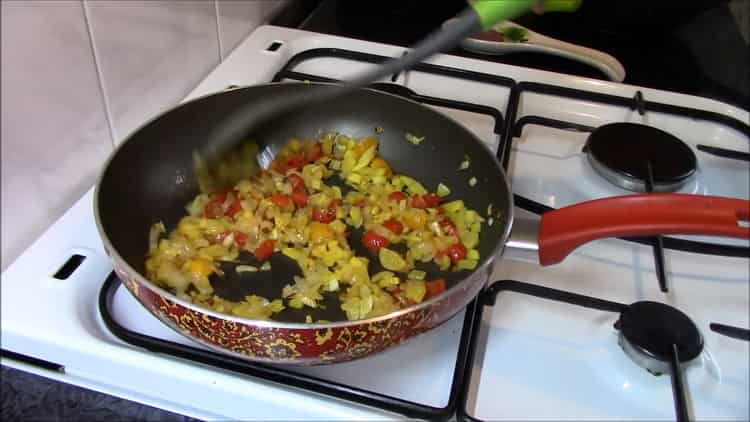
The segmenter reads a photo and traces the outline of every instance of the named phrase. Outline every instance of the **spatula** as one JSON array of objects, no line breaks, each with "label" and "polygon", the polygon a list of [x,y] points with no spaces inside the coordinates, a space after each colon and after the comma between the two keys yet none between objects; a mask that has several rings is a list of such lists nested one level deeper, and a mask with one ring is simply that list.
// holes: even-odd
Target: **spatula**
[{"label": "spatula", "polygon": [[516,18],[532,9],[544,11],[576,11],[582,0],[476,0],[460,13],[453,24],[436,31],[414,46],[409,53],[401,57],[392,59],[359,74],[330,90],[317,91],[312,95],[304,90],[295,95],[267,99],[261,108],[256,104],[247,104],[222,120],[209,135],[210,140],[202,151],[196,151],[194,155],[194,170],[201,190],[205,192],[215,192],[232,186],[238,181],[254,174],[260,168],[253,165],[257,163],[258,146],[247,139],[252,130],[287,113],[337,98],[395,73],[406,70],[434,54],[454,47],[465,38],[490,27],[500,21]]}]

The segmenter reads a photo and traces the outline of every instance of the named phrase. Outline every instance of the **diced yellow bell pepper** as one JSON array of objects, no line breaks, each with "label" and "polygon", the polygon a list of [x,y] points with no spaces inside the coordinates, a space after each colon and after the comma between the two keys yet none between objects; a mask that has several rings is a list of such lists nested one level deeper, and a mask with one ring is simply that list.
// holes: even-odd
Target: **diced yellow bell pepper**
[{"label": "diced yellow bell pepper", "polygon": [[421,303],[426,293],[426,286],[424,281],[420,280],[409,280],[401,284],[401,288],[404,293],[405,297],[413,302],[417,303]]},{"label": "diced yellow bell pepper", "polygon": [[456,200],[454,201],[448,202],[442,205],[442,207],[446,213],[455,213],[459,211],[464,209],[464,204],[462,200]]},{"label": "diced yellow bell pepper", "polygon": [[318,243],[335,239],[335,232],[329,224],[325,224],[317,222],[312,222],[310,225],[310,241],[313,243]]},{"label": "diced yellow bell pepper", "polygon": [[381,248],[379,251],[379,259],[382,266],[387,269],[393,271],[397,271],[397,272],[406,270],[407,264],[406,262],[398,253],[387,248]]},{"label": "diced yellow bell pepper", "polygon": [[464,259],[455,264],[455,269],[458,270],[473,270],[476,268],[478,261],[476,260],[468,259]]}]

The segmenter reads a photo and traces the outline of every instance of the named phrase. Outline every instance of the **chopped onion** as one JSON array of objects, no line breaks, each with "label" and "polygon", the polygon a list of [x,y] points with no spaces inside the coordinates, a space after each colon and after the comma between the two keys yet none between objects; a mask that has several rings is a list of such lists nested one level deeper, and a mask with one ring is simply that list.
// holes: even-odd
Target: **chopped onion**
[{"label": "chopped onion", "polygon": [[488,217],[491,217],[492,215],[493,204],[491,203],[490,203],[487,208],[487,209],[486,213]]},{"label": "chopped onion", "polygon": [[413,270],[408,273],[408,277],[409,279],[418,280],[424,280],[426,276],[426,272],[421,270]]},{"label": "chopped onion", "polygon": [[442,229],[437,221],[434,221],[430,223],[430,228],[436,236],[443,236],[443,233]]},{"label": "chopped onion", "polygon": [[229,247],[234,243],[234,234],[233,232],[223,238],[222,244],[223,246],[228,248]]},{"label": "chopped onion", "polygon": [[347,149],[346,145],[338,141],[340,135],[335,138],[334,143],[333,150],[333,154],[335,158],[340,160],[344,158],[344,155]]},{"label": "chopped onion", "polygon": [[473,177],[469,179],[469,185],[470,187],[474,187],[477,183],[477,181],[476,177]]},{"label": "chopped onion", "polygon": [[468,155],[464,155],[464,160],[460,163],[459,168],[459,170],[465,170],[469,168],[470,166],[470,160]]},{"label": "chopped onion", "polygon": [[425,136],[419,137],[418,137],[408,132],[404,135],[406,140],[414,145],[418,145],[425,140]]},{"label": "chopped onion", "polygon": [[222,205],[222,208],[223,212],[227,212],[226,211],[231,205],[234,201],[234,195],[230,192],[229,192],[226,197]]},{"label": "chopped onion", "polygon": [[248,265],[237,265],[239,266],[235,267],[235,271],[239,274],[239,273],[248,272],[257,272],[258,268],[254,266]]},{"label": "chopped onion", "polygon": [[450,195],[451,191],[447,186],[442,183],[439,183],[437,187],[436,192],[438,196],[443,197]]},{"label": "chopped onion", "polygon": [[271,266],[270,262],[267,261],[263,263],[260,268],[261,271],[269,271],[271,270]]},{"label": "chopped onion", "polygon": [[152,252],[156,250],[158,246],[158,242],[161,235],[166,232],[164,224],[160,220],[160,222],[153,224],[150,229],[149,234],[149,251]]}]

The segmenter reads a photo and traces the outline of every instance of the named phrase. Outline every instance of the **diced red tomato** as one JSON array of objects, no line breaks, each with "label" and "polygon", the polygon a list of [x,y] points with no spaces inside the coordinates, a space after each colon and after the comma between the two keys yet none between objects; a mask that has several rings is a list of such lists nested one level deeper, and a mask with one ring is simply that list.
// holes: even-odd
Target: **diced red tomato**
[{"label": "diced red tomato", "polygon": [[280,206],[288,206],[292,204],[292,199],[290,196],[282,194],[273,194],[270,199],[273,204]]},{"label": "diced red tomato", "polygon": [[231,233],[229,232],[223,232],[215,235],[214,242],[217,243],[222,243],[226,237]]},{"label": "diced red tomato", "polygon": [[322,148],[320,144],[321,143],[314,143],[310,148],[307,153],[307,158],[309,162],[314,162],[320,158],[322,157]]},{"label": "diced red tomato", "polygon": [[304,180],[299,175],[293,174],[287,177],[288,180],[291,185],[293,190],[294,190],[305,187]]},{"label": "diced red tomato", "polygon": [[240,211],[242,210],[242,206],[240,201],[239,199],[235,199],[232,203],[227,210],[225,214],[231,217],[232,217]]},{"label": "diced red tomato", "polygon": [[223,201],[211,200],[204,208],[203,213],[203,217],[212,219],[220,217],[223,215],[223,211],[222,207]]},{"label": "diced red tomato", "polygon": [[205,205],[203,212],[203,216],[206,218],[216,218],[220,217],[224,215],[223,205],[227,198],[229,191],[227,191],[216,194],[212,200]]},{"label": "diced red tomato", "polygon": [[378,234],[372,230],[368,230],[364,235],[362,241],[364,246],[368,249],[373,251],[377,251],[380,249],[389,245],[388,239]]},{"label": "diced red tomato", "polygon": [[213,200],[218,202],[221,203],[225,202],[229,193],[229,191],[223,191],[225,192],[218,193]]},{"label": "diced red tomato", "polygon": [[286,174],[290,169],[290,167],[286,164],[288,163],[280,162],[276,162],[273,166],[272,168],[278,172],[282,174]]},{"label": "diced red tomato", "polygon": [[394,192],[393,192],[388,195],[388,199],[392,201],[397,201],[397,202],[407,198],[406,194],[402,192],[398,191]]},{"label": "diced red tomato", "polygon": [[298,206],[298,207],[302,207],[306,206],[307,202],[307,194],[303,187],[298,189],[295,189],[292,193],[291,197],[294,204]]},{"label": "diced red tomato", "polygon": [[452,245],[445,250],[445,253],[450,257],[451,261],[455,263],[466,258],[467,254],[467,250],[464,245],[460,243],[455,243],[457,244]]},{"label": "diced red tomato", "polygon": [[414,208],[422,209],[427,208],[427,205],[422,196],[418,195],[414,195],[411,200],[411,206]]},{"label": "diced red tomato", "polygon": [[446,290],[446,283],[444,279],[441,278],[425,282],[426,290],[426,298],[437,296],[441,293]]},{"label": "diced red tomato", "polygon": [[285,174],[292,169],[301,169],[308,164],[316,161],[323,156],[322,147],[320,143],[316,143],[311,145],[304,150],[285,158],[281,158],[274,163],[273,168],[280,173]]},{"label": "diced red tomato", "polygon": [[312,219],[315,221],[327,224],[335,220],[337,208],[341,202],[340,200],[332,200],[329,204],[327,208],[322,209],[315,207],[312,212]]},{"label": "diced red tomato", "polygon": [[420,209],[437,207],[440,203],[440,197],[434,194],[427,194],[425,195],[414,195],[411,200],[411,206],[414,208],[420,208]]},{"label": "diced red tomato", "polygon": [[235,230],[234,235],[234,240],[238,247],[241,248],[246,244],[248,238],[246,234]]},{"label": "diced red tomato", "polygon": [[387,229],[395,234],[400,234],[402,233],[404,228],[403,224],[398,221],[394,219],[389,219],[383,223],[383,226]]},{"label": "diced red tomato", "polygon": [[428,194],[423,196],[423,199],[427,205],[428,208],[432,208],[436,207],[440,204],[441,200],[441,199],[438,195],[434,194]]},{"label": "diced red tomato", "polygon": [[274,251],[274,240],[269,240],[264,241],[255,249],[254,254],[257,259],[262,261],[266,259],[272,255]]},{"label": "diced red tomato", "polygon": [[301,169],[306,163],[307,165],[307,161],[304,154],[303,153],[300,153],[293,155],[286,163],[289,168]]},{"label": "diced red tomato", "polygon": [[319,222],[327,224],[335,220],[336,215],[335,212],[331,213],[329,208],[322,209],[315,207],[317,208],[313,208],[312,217],[313,220]]},{"label": "diced red tomato", "polygon": [[439,225],[443,231],[443,233],[449,236],[453,236],[457,234],[457,230],[455,225],[454,224],[450,219],[446,218],[439,222]]}]

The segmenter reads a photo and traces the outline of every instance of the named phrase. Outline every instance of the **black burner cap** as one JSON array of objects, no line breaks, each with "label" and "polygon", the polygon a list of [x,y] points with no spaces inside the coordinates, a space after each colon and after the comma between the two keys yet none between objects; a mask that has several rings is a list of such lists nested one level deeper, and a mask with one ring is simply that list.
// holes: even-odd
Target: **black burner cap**
[{"label": "black burner cap", "polygon": [[602,165],[615,172],[627,177],[645,181],[648,175],[647,162],[651,165],[655,184],[663,184],[679,182],[684,180],[693,175],[697,166],[697,159],[691,148],[675,136],[654,127],[633,123],[611,123],[599,127],[592,132],[588,138],[587,143],[588,152]]},{"label": "black burner cap", "polygon": [[697,327],[687,315],[677,309],[662,303],[647,301],[640,301],[630,305],[621,313],[618,326],[626,340],[632,345],[661,361],[669,361],[672,353],[672,344],[677,345],[680,362],[686,362],[695,358],[702,352],[704,344],[703,339]]}]

